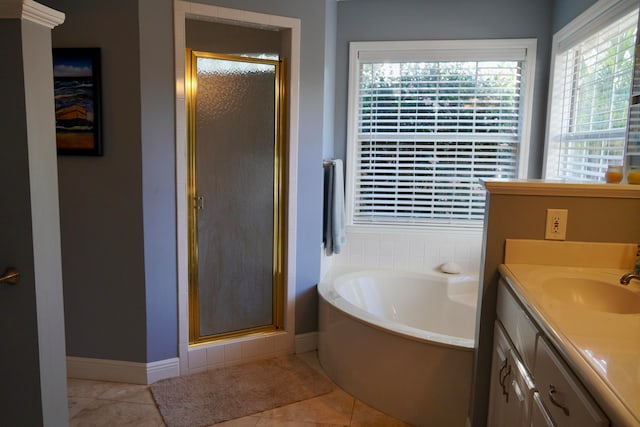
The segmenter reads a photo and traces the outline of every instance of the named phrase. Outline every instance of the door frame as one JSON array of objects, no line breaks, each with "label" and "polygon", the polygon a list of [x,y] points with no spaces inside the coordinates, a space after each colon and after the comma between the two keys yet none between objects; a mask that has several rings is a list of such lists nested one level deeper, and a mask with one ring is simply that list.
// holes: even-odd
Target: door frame
[{"label": "door frame", "polygon": [[[174,12],[175,68],[176,90],[176,184],[178,315],[178,328],[180,371],[182,375],[203,370],[210,366],[207,349],[214,347],[225,347],[224,351],[211,351],[211,354],[221,355],[222,359],[216,358],[220,363],[230,363],[223,356],[232,353],[234,363],[274,354],[274,350],[281,353],[290,353],[294,351],[295,323],[297,189],[299,115],[300,37],[300,19],[259,13],[175,0]],[[284,331],[229,340],[221,343],[189,345],[189,321],[188,286],[189,280],[188,207],[187,108],[185,84],[186,62],[186,44],[185,33],[186,19],[229,23],[233,22],[241,25],[273,28],[285,32],[284,47],[288,68],[285,72],[287,77],[288,103],[286,110],[286,141],[288,164],[286,175],[286,183],[288,204],[286,214],[286,233],[284,304]],[[263,340],[267,345],[254,343]]]}]

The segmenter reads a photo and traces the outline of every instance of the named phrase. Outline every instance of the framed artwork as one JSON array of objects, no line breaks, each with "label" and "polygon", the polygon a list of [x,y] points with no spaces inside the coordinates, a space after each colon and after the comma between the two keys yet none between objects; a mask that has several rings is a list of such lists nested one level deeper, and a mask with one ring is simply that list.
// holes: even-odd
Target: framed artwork
[{"label": "framed artwork", "polygon": [[78,155],[101,156],[103,151],[101,133],[101,95],[100,48],[53,48],[53,67],[57,153],[61,155]]}]

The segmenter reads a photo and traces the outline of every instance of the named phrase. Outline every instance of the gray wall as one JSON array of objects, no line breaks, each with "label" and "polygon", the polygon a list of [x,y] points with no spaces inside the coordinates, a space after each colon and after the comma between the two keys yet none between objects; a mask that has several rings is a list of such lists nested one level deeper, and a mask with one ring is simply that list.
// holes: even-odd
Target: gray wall
[{"label": "gray wall", "polygon": [[173,32],[167,29],[173,26],[173,6],[171,2],[161,2],[154,0],[139,0],[140,74],[140,93],[142,176],[145,293],[146,305],[146,361],[150,362],[175,357],[178,351],[176,235],[175,121],[175,101],[174,54],[171,48],[158,49],[157,46],[170,46],[173,42]]},{"label": "gray wall", "polygon": [[338,3],[338,20],[335,123],[335,156],[345,158],[346,145],[348,75],[348,45],[349,41],[471,39],[494,38],[537,38],[537,57],[529,165],[529,177],[537,177],[541,175],[548,83],[549,55],[551,39],[551,26],[553,7],[553,0],[489,0],[480,2],[476,0],[423,1],[419,0],[351,0]]},{"label": "gray wall", "polygon": [[177,300],[175,206],[175,151],[173,49],[173,15],[171,2],[117,0],[112,2],[64,0],[44,0],[44,4],[66,13],[66,22],[53,31],[53,46],[58,47],[101,47],[104,157],[58,156],[67,354],[72,356],[144,362],[166,359],[177,355]]},{"label": "gray wall", "polygon": [[327,6],[325,22],[326,22],[325,37],[324,63],[325,71],[325,91],[324,95],[325,103],[324,107],[323,142],[323,159],[330,159],[334,157],[334,134],[333,130],[335,125],[335,106],[336,92],[335,88],[336,74],[336,58],[337,36],[337,24],[338,2],[329,2]]},{"label": "gray wall", "polygon": [[554,34],[558,31],[581,13],[597,2],[597,0],[554,0],[554,9],[552,30]]},{"label": "gray wall", "polygon": [[143,214],[143,171],[142,164],[140,58],[138,26],[138,3],[125,0],[105,1],[47,0],[44,4],[66,13],[66,22],[53,31],[53,47],[100,47],[102,56],[102,108],[104,157],[58,156],[64,289],[65,325],[67,337],[67,355],[72,356],[146,362],[146,319],[145,264]]},{"label": "gray wall", "polygon": [[186,46],[194,50],[231,54],[264,53],[280,54],[281,36],[280,32],[213,22],[192,19],[188,19],[185,26],[186,38]]}]

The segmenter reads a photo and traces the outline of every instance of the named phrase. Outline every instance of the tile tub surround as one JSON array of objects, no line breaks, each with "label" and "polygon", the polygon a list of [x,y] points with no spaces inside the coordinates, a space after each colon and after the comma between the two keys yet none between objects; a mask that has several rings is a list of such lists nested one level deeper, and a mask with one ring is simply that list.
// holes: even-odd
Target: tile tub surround
[{"label": "tile tub surround", "polygon": [[[148,386],[98,381],[68,379],[68,396],[70,419],[69,426],[105,426],[137,427],[141,426],[158,427],[165,426],[152,398]],[[336,426],[352,426],[365,427],[378,426],[401,427],[409,425],[390,417],[370,407],[336,387],[335,390],[325,395],[238,419],[216,424],[222,427],[285,426],[327,427]],[[317,370],[321,371],[315,351],[297,355]]]},{"label": "tile tub surround", "polygon": [[365,229],[351,227],[347,231],[347,242],[341,254],[331,256],[325,263],[326,267],[323,272],[331,270],[331,268],[349,266],[355,269],[378,268],[387,268],[406,271],[427,272],[437,269],[444,263],[453,261],[462,267],[463,272],[479,272],[482,241],[482,229],[458,230],[419,230],[399,229],[395,230],[387,228],[374,229],[370,227]]}]

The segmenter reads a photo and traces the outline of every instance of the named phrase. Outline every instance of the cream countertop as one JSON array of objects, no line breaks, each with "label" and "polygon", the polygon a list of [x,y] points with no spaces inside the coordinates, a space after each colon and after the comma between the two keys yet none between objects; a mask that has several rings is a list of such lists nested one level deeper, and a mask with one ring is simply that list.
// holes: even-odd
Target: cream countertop
[{"label": "cream countertop", "polygon": [[[600,405],[615,426],[640,426],[640,311],[632,314],[622,314],[590,309],[580,305],[579,301],[575,304],[551,298],[541,285],[546,278],[557,277],[589,278],[619,286],[619,277],[630,270],[617,268],[603,268],[573,267],[510,263],[501,265],[499,269],[520,301],[528,310],[538,325],[548,336],[578,377]],[[640,282],[633,281],[626,289],[640,297]]]}]

